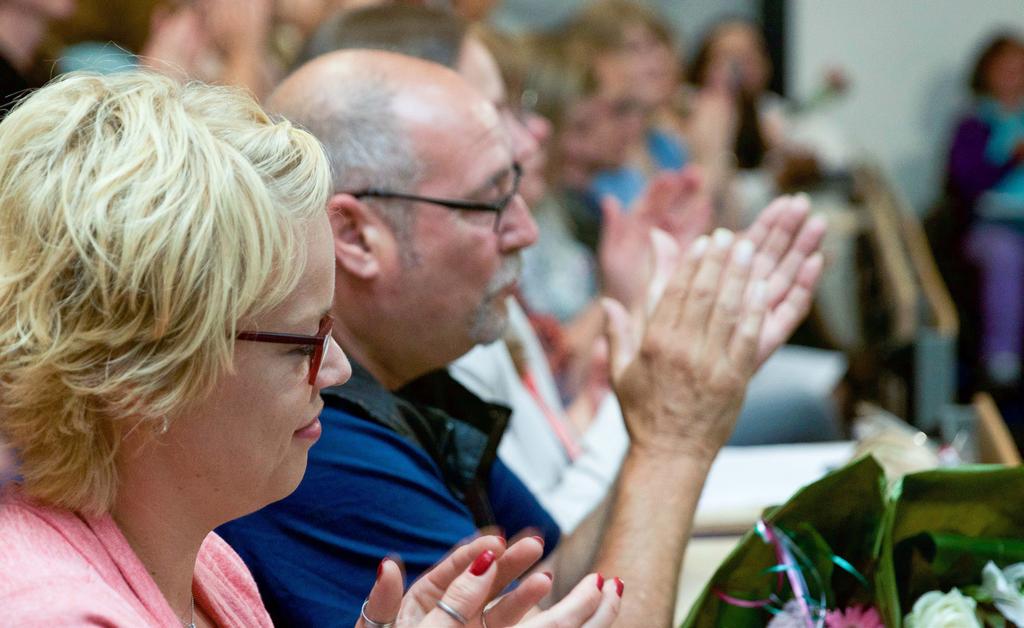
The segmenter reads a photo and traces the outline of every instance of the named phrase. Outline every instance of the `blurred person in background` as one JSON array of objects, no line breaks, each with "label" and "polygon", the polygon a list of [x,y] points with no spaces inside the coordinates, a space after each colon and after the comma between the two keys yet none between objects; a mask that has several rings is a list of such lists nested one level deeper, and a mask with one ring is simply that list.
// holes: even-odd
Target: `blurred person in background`
[{"label": "blurred person in background", "polygon": [[50,21],[67,19],[75,10],[75,0],[0,0],[0,121],[4,117],[16,100],[31,88],[40,86],[47,76],[40,79],[37,63]]},{"label": "blurred person in background", "polygon": [[721,23],[710,30],[698,49],[691,70],[693,81],[696,86],[731,98],[733,112],[731,146],[739,168],[752,169],[762,166],[770,148],[783,143],[783,113],[784,103],[778,95],[768,91],[772,69],[760,30],[748,21],[736,20]]},{"label": "blurred person in background", "polygon": [[293,70],[322,55],[342,49],[367,49],[386,50],[427,60],[449,67],[455,67],[463,57],[468,25],[466,21],[445,10],[409,3],[379,3],[372,6],[343,9],[332,14],[317,27],[296,59]]},{"label": "blurred person in background", "polygon": [[[629,444],[617,402],[609,390],[607,348],[602,332],[604,317],[597,298],[602,293],[633,309],[641,300],[648,281],[651,229],[662,228],[682,249],[708,228],[710,213],[698,172],[687,171],[658,174],[629,213],[613,202],[602,207],[607,213],[597,257],[573,237],[564,194],[559,194],[558,171],[567,166],[586,172],[590,158],[573,153],[577,150],[600,159],[615,148],[614,139],[627,137],[608,108],[587,101],[595,93],[596,81],[586,75],[586,67],[570,62],[561,43],[547,37],[506,35],[475,25],[471,30],[493,55],[506,86],[497,99],[513,114],[508,123],[529,129],[537,145],[519,155],[524,162],[521,190],[540,229],[537,242],[523,251],[523,273],[516,300],[509,301],[509,325],[504,340],[510,354],[499,360],[499,343],[477,347],[451,365],[452,374],[479,396],[513,406],[513,415],[499,452],[568,533],[605,497]],[[588,128],[570,138],[565,127],[566,110],[578,109],[577,102],[596,116],[580,116],[575,123]],[[562,151],[558,142],[568,140]]]},{"label": "blurred person in background", "polygon": [[[522,94],[551,125],[551,140],[541,145],[546,155],[547,194],[534,205],[534,214],[543,228],[537,245],[525,251],[522,295],[532,314],[554,316],[563,328],[563,343],[556,332],[544,334],[557,371],[562,371],[567,359],[585,363],[601,326],[594,299],[600,294],[612,297],[632,308],[640,303],[647,273],[648,235],[652,228],[662,229],[683,245],[709,229],[712,209],[704,175],[695,167],[657,173],[627,211],[614,197],[597,198],[589,187],[596,174],[616,164],[629,149],[630,133],[613,102],[601,96],[592,66],[566,51],[565,45],[554,37],[532,37],[511,48],[530,58],[526,74],[510,83],[522,83]],[[587,378],[578,373],[563,380],[563,393],[572,398],[577,392],[575,383]]]},{"label": "blurred person in background", "polygon": [[[49,46],[59,72],[86,70],[107,73],[121,70],[141,64],[177,77],[236,85],[261,96],[272,83],[275,74],[271,57],[271,36],[275,23],[276,3],[272,0],[196,0],[192,1],[130,0],[81,0],[73,16],[55,29]],[[309,2],[289,3],[292,17],[299,11],[308,11]]]},{"label": "blurred person in background", "polygon": [[81,0],[73,17],[56,29],[50,46],[60,71],[87,70],[110,72],[141,63],[178,77],[242,86],[260,97],[281,78],[319,24],[331,13],[344,7],[368,3],[356,0],[196,0],[189,2],[106,0]]},{"label": "blurred person in background", "polygon": [[[293,66],[308,40],[321,23],[337,12],[378,5],[393,4],[395,0],[197,0],[190,1],[133,0],[82,0],[71,18],[57,29],[47,47],[47,54],[55,58],[59,72],[79,70],[110,72],[142,64],[177,77],[245,87],[260,99]],[[494,3],[479,0],[447,6],[474,21],[485,17]],[[58,1],[12,0],[12,5],[57,7]],[[422,5],[427,3],[410,0],[409,4]],[[71,14],[70,8],[61,17]]]},{"label": "blurred person in background", "polygon": [[158,0],[76,0],[75,9],[68,19],[52,26],[46,52],[61,64],[67,49],[87,41],[98,48],[103,47],[109,52],[119,48],[132,53],[142,50],[150,33],[151,15],[162,6],[164,11],[179,4],[179,1]]},{"label": "blurred person in background", "polygon": [[591,65],[568,53],[563,42],[553,36],[534,40],[534,60],[529,77],[530,88],[537,97],[536,110],[551,122],[553,131],[548,160],[549,188],[566,211],[575,237],[595,255],[601,232],[601,198],[593,184],[600,173],[620,169],[635,136],[632,131],[637,128],[635,110],[610,100],[599,93],[599,85]]},{"label": "blurred person in background", "polygon": [[187,78],[242,87],[247,89],[259,99],[265,95],[281,73],[270,58],[269,43],[274,21],[274,0],[201,0],[164,11],[154,12],[152,31],[142,52],[142,62],[154,68],[175,74],[184,70]]},{"label": "blurred person in background", "polygon": [[626,208],[639,197],[654,174],[661,171],[677,170],[688,162],[688,152],[679,131],[679,122],[670,105],[680,86],[681,64],[670,30],[653,10],[630,0],[601,0],[586,6],[566,28],[568,54],[578,63],[590,64],[600,97],[616,110],[620,118],[618,123],[627,134],[628,147],[624,153],[614,153],[615,166],[597,173],[590,185],[594,195],[599,198],[611,194]]},{"label": "blurred person in background", "polygon": [[[549,123],[550,132],[541,145],[544,166],[539,175],[542,193],[533,198],[531,208],[540,227],[538,243],[524,252],[524,273],[520,294],[532,313],[554,317],[561,324],[567,324],[585,311],[600,290],[595,251],[600,237],[599,206],[588,188],[595,174],[606,166],[616,164],[608,155],[621,155],[627,148],[627,136],[606,107],[596,101],[596,81],[586,68],[569,62],[562,42],[552,37],[533,36],[499,49],[497,59],[505,77],[513,77],[509,81],[513,103],[517,97]],[[527,59],[525,67],[518,68],[508,60],[521,55]]]},{"label": "blurred person in background", "polygon": [[[845,171],[852,159],[851,148],[837,128],[826,118],[810,115],[814,107],[797,107],[769,90],[772,67],[761,30],[755,23],[742,19],[727,19],[712,27],[703,38],[690,69],[691,81],[697,89],[689,104],[688,134],[700,163],[706,164],[725,199],[721,222],[736,226],[748,225],[762,204],[778,193],[807,189],[821,182],[825,177]],[[842,76],[832,71],[830,80],[839,92]]]},{"label": "blurred person in background", "polygon": [[947,190],[954,200],[954,233],[960,234],[965,255],[979,267],[981,274],[981,312],[982,322],[980,356],[985,385],[1006,393],[1019,387],[1021,379],[1022,336],[1024,332],[1024,40],[1017,34],[1008,33],[995,36],[980,53],[969,82],[975,100],[969,113],[960,120],[955,130],[947,166]]}]

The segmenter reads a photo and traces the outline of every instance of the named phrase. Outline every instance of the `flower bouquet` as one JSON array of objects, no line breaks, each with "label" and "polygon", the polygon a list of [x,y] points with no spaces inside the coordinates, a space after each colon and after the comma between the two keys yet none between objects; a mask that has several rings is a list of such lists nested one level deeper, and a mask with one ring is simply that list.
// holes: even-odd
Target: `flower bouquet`
[{"label": "flower bouquet", "polygon": [[743,538],[719,568],[683,623],[684,628],[749,628],[769,626],[773,628],[852,627],[876,628],[881,626],[878,610],[874,608],[877,566],[887,514],[886,483],[882,469],[873,458],[865,457],[800,490],[785,505],[770,510]]},{"label": "flower bouquet", "polygon": [[797,492],[785,505],[771,510],[747,533],[712,578],[683,623],[684,628],[768,626],[772,628],[948,628],[1024,628],[1024,467],[977,465],[909,474],[888,488],[880,466],[870,457],[858,460]]}]

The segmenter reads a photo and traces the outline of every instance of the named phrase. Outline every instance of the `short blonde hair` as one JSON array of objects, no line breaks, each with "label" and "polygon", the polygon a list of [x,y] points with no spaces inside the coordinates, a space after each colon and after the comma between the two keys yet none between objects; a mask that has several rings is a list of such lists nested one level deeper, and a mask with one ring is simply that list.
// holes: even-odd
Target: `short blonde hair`
[{"label": "short blonde hair", "polygon": [[279,305],[294,288],[306,262],[299,229],[325,209],[331,174],[321,146],[311,135],[265,113],[248,95],[229,88],[180,83],[153,73],[137,71],[105,76],[72,73],[28,96],[0,125],[0,440],[5,437],[18,454],[24,489],[29,495],[55,505],[89,513],[103,513],[112,506],[117,484],[115,457],[124,430],[147,424],[157,433],[187,403],[210,394],[219,376],[231,368],[237,322]]}]

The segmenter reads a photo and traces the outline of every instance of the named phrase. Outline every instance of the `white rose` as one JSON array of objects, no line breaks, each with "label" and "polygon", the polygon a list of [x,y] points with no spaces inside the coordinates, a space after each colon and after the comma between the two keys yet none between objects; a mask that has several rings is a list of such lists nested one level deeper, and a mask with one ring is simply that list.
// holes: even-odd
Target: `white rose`
[{"label": "white rose", "polygon": [[975,600],[962,594],[958,589],[954,588],[949,592],[944,594],[938,591],[929,592],[921,596],[914,605],[911,613],[906,616],[904,623],[905,628],[983,628],[975,615],[976,604]]}]

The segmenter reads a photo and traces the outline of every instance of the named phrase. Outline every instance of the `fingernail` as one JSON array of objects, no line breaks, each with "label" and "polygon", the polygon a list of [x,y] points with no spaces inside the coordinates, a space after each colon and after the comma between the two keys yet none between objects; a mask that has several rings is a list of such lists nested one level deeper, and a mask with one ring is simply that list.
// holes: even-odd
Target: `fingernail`
[{"label": "fingernail", "polygon": [[744,239],[739,242],[734,250],[734,259],[736,263],[741,266],[749,265],[752,259],[754,251],[754,244],[749,240]]},{"label": "fingernail", "polygon": [[733,242],[733,232],[723,228],[718,228],[713,233],[713,237],[717,248],[724,249],[728,247]]},{"label": "fingernail", "polygon": [[617,576],[614,580],[616,587],[617,594],[620,598],[623,596],[624,586],[624,582]]},{"label": "fingernail", "polygon": [[383,558],[378,565],[376,579],[379,581],[382,575],[383,570],[385,562],[387,561],[387,558]]},{"label": "fingernail", "polygon": [[479,576],[485,573],[489,568],[495,559],[495,555],[493,551],[487,550],[480,554],[474,561],[470,567],[470,572],[472,575]]},{"label": "fingernail", "polygon": [[700,258],[707,250],[709,243],[709,237],[705,235],[701,235],[696,239],[691,247],[690,255],[693,259]]},{"label": "fingernail", "polygon": [[543,537],[536,535],[530,537],[534,539],[543,547],[545,545],[545,541],[544,541]]},{"label": "fingernail", "polygon": [[597,578],[597,582],[596,580],[597,587],[599,591],[603,589],[604,579],[603,575],[600,573],[596,573]]},{"label": "fingernail", "polygon": [[550,572],[541,572],[550,580],[548,581],[553,581],[553,574]]}]

